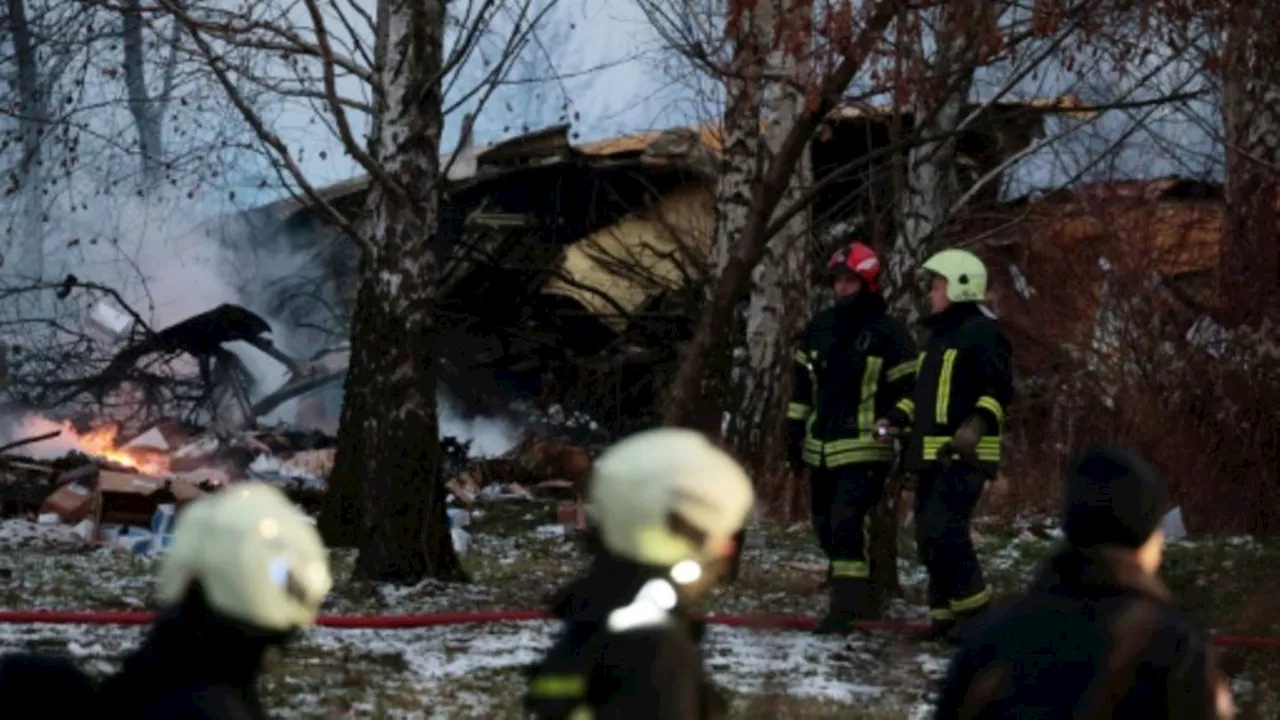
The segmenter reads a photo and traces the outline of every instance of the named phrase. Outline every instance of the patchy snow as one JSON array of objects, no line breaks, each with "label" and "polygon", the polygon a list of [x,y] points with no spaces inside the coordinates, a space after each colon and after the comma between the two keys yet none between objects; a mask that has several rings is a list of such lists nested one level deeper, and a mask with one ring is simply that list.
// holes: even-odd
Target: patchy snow
[{"label": "patchy snow", "polygon": [[71,526],[60,524],[42,524],[19,518],[0,519],[0,550],[36,551],[63,550],[84,547],[86,542]]},{"label": "patchy snow", "polygon": [[[537,659],[557,628],[551,621],[463,625],[405,630],[315,629],[305,634],[265,678],[266,701],[281,718],[345,717],[427,718],[518,717],[526,667]],[[856,634],[847,638],[818,637],[799,632],[711,626],[703,645],[707,671],[744,717],[853,716],[928,718],[932,711],[932,695],[945,670],[950,648],[889,633]],[[581,570],[585,560],[580,543],[556,523],[552,501],[485,501],[465,518],[460,510],[451,513],[458,529],[466,523],[472,546],[463,561],[476,582],[460,584],[426,581],[410,587],[372,586],[348,580],[355,558],[347,549],[331,553],[337,586],[322,608],[324,614],[359,615],[544,608],[547,595]],[[0,607],[30,609],[153,609],[156,560],[106,548],[90,548],[68,528],[7,519],[0,526],[0,576]],[[825,568],[806,523],[783,529],[754,519],[749,526],[742,577],[733,585],[717,588],[708,596],[705,609],[715,614],[760,613],[818,615],[827,599],[817,587]],[[27,649],[69,655],[94,674],[109,673],[146,631],[137,627],[0,624],[0,653]],[[989,578],[1000,594],[1021,586],[1061,536],[1053,520],[1022,518],[1010,524],[982,518],[977,545]],[[1183,578],[1181,587],[1217,588],[1225,578],[1258,576],[1258,568],[1270,567],[1275,547],[1250,537],[1173,542],[1170,553]],[[906,597],[894,601],[886,615],[899,619],[922,620],[926,578],[909,545],[908,528],[898,565]],[[1236,673],[1232,683],[1242,697],[1265,704],[1276,695],[1271,678],[1280,676],[1265,665]],[[1232,593],[1257,595],[1268,590],[1241,586]]]},{"label": "patchy snow", "polygon": [[[376,703],[380,686],[393,686],[421,697],[424,707],[458,683],[487,678],[503,689],[489,694],[479,688],[465,698],[469,716],[488,715],[495,702],[511,702],[522,693],[524,668],[537,661],[555,633],[556,624],[546,621],[397,630],[356,630],[317,628],[310,631],[284,656],[286,678],[294,672],[301,676],[329,663],[363,662],[380,668],[403,667],[393,684],[390,677],[374,679],[356,694],[365,700],[352,704],[353,716],[374,716],[373,706],[361,711],[363,703]],[[920,673],[920,668],[938,666],[945,661],[939,656],[918,652],[900,667],[887,670],[882,657],[889,645],[902,642],[889,636],[843,640],[790,632],[712,626],[704,642],[707,670],[714,681],[734,696],[780,693],[793,698],[810,698],[850,705],[873,700],[926,708],[925,688],[903,690],[902,681]],[[0,625],[0,653],[25,650],[71,655],[95,675],[111,672],[126,653],[142,639],[145,628],[60,625]],[[318,696],[304,697],[291,709],[279,708],[279,717],[312,717]],[[456,708],[444,717],[461,717]]]}]

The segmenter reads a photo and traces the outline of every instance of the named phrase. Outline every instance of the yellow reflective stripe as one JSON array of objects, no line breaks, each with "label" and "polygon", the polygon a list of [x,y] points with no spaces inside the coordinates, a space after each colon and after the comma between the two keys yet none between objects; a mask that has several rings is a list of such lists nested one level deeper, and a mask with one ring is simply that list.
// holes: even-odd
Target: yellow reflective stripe
[{"label": "yellow reflective stripe", "polygon": [[868,448],[881,448],[886,447],[886,445],[867,438],[851,438],[847,439],[840,439],[829,441],[825,443],[825,449],[827,453],[840,452]]},{"label": "yellow reflective stripe", "polygon": [[[1002,436],[983,436],[979,441],[976,450],[977,459],[984,462],[998,462],[1001,456],[1002,448]],[[922,439],[923,455],[926,460],[936,459],[939,451],[945,443],[951,441],[951,436],[927,436]]]},{"label": "yellow reflective stripe", "polygon": [[586,676],[579,674],[557,675],[538,675],[533,677],[530,682],[530,694],[535,697],[559,699],[581,697],[585,695],[587,690]]},{"label": "yellow reflective stripe", "polygon": [[950,601],[950,609],[955,613],[967,613],[982,607],[991,601],[992,595],[989,588],[985,588],[977,593],[962,599]]},{"label": "yellow reflective stripe", "polygon": [[802,453],[802,459],[807,465],[817,466],[821,464],[822,458],[821,451],[816,451],[806,448]]},{"label": "yellow reflective stripe", "polygon": [[931,608],[929,612],[930,618],[934,620],[943,621],[954,620],[955,616],[954,612],[948,608]]},{"label": "yellow reflective stripe", "polygon": [[862,381],[858,421],[859,433],[869,438],[875,425],[875,402],[879,379],[883,363],[883,358],[875,356],[867,356]]},{"label": "yellow reflective stripe", "polygon": [[832,576],[838,578],[866,578],[870,577],[869,567],[867,563],[860,561],[835,560],[831,562],[832,572]]},{"label": "yellow reflective stripe", "polygon": [[788,404],[787,417],[790,420],[801,420],[806,419],[811,411],[810,405],[802,403],[792,402]]},{"label": "yellow reflective stripe", "polygon": [[888,370],[885,375],[887,381],[893,383],[903,378],[915,374],[917,370],[918,364],[918,360],[909,360],[893,367]]},{"label": "yellow reflective stripe", "polygon": [[980,461],[989,462],[997,462],[1001,459],[1002,445],[1002,438],[999,436],[985,436],[979,440],[976,450],[977,457]]},{"label": "yellow reflective stripe", "polygon": [[808,354],[804,350],[796,349],[794,357],[796,362],[806,367],[810,366]]},{"label": "yellow reflective stripe", "polygon": [[896,403],[895,407],[905,413],[909,420],[914,420],[914,414],[915,406],[914,401],[910,398],[903,398]]},{"label": "yellow reflective stripe", "polygon": [[988,410],[995,416],[998,426],[1002,426],[1004,419],[1004,410],[1001,404],[993,397],[985,395],[978,398],[976,403],[976,407]]},{"label": "yellow reflective stripe", "polygon": [[575,708],[569,715],[567,720],[595,720],[594,710],[589,705],[583,704]]},{"label": "yellow reflective stripe", "polygon": [[951,383],[954,366],[958,353],[957,349],[947,349],[944,353],[938,384],[935,413],[936,423],[943,425],[948,424],[949,410],[949,402],[951,390]]},{"label": "yellow reflective stripe", "polygon": [[882,445],[875,448],[867,448],[836,453],[827,453],[826,458],[826,467],[831,468],[840,467],[846,465],[861,463],[884,462],[891,462],[893,458],[893,451],[891,446]]}]

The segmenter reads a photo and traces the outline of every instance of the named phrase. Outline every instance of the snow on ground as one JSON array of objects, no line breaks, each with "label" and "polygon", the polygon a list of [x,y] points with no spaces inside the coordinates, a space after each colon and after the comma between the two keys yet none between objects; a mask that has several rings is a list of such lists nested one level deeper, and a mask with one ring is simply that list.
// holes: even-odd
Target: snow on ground
[{"label": "snow on ground", "polygon": [[[554,623],[540,621],[395,630],[314,629],[289,650],[265,677],[266,699],[281,718],[365,717],[420,718],[519,717],[525,670],[552,638]],[[846,639],[812,636],[806,633],[712,626],[703,649],[711,677],[732,697],[735,718],[802,717],[924,718],[930,716],[932,693],[945,668],[949,648],[888,633],[861,634]],[[347,580],[354,558],[344,550],[332,554],[338,587],[325,605],[325,614],[379,614],[544,607],[545,596],[582,569],[583,557],[574,539],[548,525],[555,509],[547,503],[506,499],[489,503],[471,517],[472,544],[465,562],[475,581],[469,584],[421,583],[411,587],[373,587]],[[0,523],[0,607],[15,609],[133,609],[153,607],[154,559],[108,549],[88,549],[67,529],[7,519]],[[1210,626],[1234,632],[1280,633],[1280,591],[1272,571],[1280,555],[1280,545],[1246,538],[1184,541],[1170,547],[1166,576],[1188,608]],[[765,523],[749,530],[743,574],[736,585],[713,591],[706,608],[715,613],[818,614],[826,599],[816,588],[824,569],[805,523],[785,528]],[[25,649],[70,654],[96,675],[109,672],[145,632],[145,628],[47,625],[0,625],[0,653]],[[1002,593],[1021,588],[1053,546],[1057,530],[1045,523],[1002,525],[988,521],[978,525],[978,544],[991,582]],[[1280,690],[1280,653],[1234,653],[1229,669],[1240,700],[1259,717],[1273,717]],[[902,533],[900,568],[905,594],[889,611],[893,617],[923,619],[924,575],[914,561],[909,531]]]}]

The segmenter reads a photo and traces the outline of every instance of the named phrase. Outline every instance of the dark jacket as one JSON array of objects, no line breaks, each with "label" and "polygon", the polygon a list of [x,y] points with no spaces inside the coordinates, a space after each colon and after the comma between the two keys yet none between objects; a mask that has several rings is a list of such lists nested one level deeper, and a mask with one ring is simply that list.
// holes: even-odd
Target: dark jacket
[{"label": "dark jacket", "polygon": [[266,717],[258,693],[257,685],[263,659],[269,647],[283,643],[285,636],[257,631],[220,616],[208,608],[198,590],[194,590],[183,604],[164,612],[157,620],[141,646],[125,659],[120,672],[104,683],[101,693],[106,716],[123,720],[159,720],[163,718],[187,718],[217,720],[258,720]]},{"label": "dark jacket", "polygon": [[1013,377],[1010,345],[998,322],[985,307],[975,303],[958,303],[924,321],[927,334],[920,357],[912,398],[899,403],[891,418],[896,426],[910,424],[912,428],[906,449],[905,468],[912,471],[928,470],[936,465],[938,450],[966,420],[975,414],[983,418],[987,431],[977,447],[978,463],[989,473],[995,472],[1001,456],[1002,434],[1007,408],[1013,397]]},{"label": "dark jacket", "polygon": [[1003,719],[1183,718],[1190,720],[1215,718],[1214,690],[1218,675],[1207,638],[1188,619],[1170,606],[1170,595],[1158,579],[1143,572],[1129,556],[1067,548],[1054,556],[1029,592],[1004,609],[993,612],[964,640],[940,694],[936,718]]},{"label": "dark jacket", "polygon": [[[94,681],[69,659],[26,653],[14,653],[0,658],[0,707],[14,713],[16,708],[31,707],[30,714],[55,718],[87,717],[101,714]],[[15,713],[13,717],[21,717],[24,713]]]},{"label": "dark jacket", "polygon": [[699,644],[702,628],[679,606],[667,613],[640,615],[639,620],[611,627],[608,620],[615,610],[634,605],[647,582],[666,580],[663,569],[645,567],[604,554],[599,556],[586,576],[568,587],[551,611],[566,622],[563,631],[541,662],[531,668],[525,709],[538,719],[568,718],[585,706],[594,720],[629,719],[699,720],[725,717],[725,705],[705,678]]},{"label": "dark jacket", "polygon": [[842,302],[817,314],[798,341],[795,355],[792,400],[787,411],[792,461],[799,455],[811,467],[833,467],[863,463],[890,463],[893,458],[893,445],[874,441],[872,434],[877,420],[886,416],[899,401],[911,395],[916,369],[916,346],[905,324],[887,314],[886,302],[880,295],[864,292],[847,302]]}]

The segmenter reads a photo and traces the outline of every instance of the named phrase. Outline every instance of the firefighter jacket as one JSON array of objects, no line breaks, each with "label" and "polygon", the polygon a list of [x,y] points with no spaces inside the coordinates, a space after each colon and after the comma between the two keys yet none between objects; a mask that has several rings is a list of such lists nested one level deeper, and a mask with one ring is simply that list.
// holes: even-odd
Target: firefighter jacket
[{"label": "firefighter jacket", "polygon": [[1132,718],[1207,720],[1218,718],[1225,678],[1217,669],[1208,638],[1170,604],[1170,594],[1158,579],[1138,567],[1131,553],[1100,548],[1082,549],[1067,547],[1055,554],[1026,594],[983,618],[966,632],[940,691],[935,718],[942,720],[965,718],[989,720],[1017,719]]},{"label": "firefighter jacket", "polygon": [[259,696],[258,683],[264,658],[270,647],[284,643],[287,636],[246,626],[219,614],[209,608],[197,586],[193,589],[184,602],[166,611],[159,617],[140,647],[125,659],[120,672],[103,683],[99,699],[107,717],[134,720],[158,720],[162,718],[195,718],[209,720],[254,720],[267,717]]},{"label": "firefighter jacket", "polygon": [[965,421],[975,414],[981,416],[987,428],[976,449],[979,466],[993,475],[1001,458],[1002,435],[1007,407],[1013,395],[1010,345],[999,324],[987,308],[976,303],[958,303],[924,320],[927,334],[919,360],[912,396],[899,402],[889,420],[898,428],[910,425],[912,429],[906,445],[905,466],[908,471],[923,471],[935,467],[939,450]]},{"label": "firefighter jacket", "polygon": [[32,653],[15,653],[0,657],[0,697],[5,707],[18,708],[25,706],[34,709],[25,713],[16,713],[17,716],[30,715],[71,718],[103,715],[103,709],[97,698],[97,688],[93,680],[70,659]]},{"label": "firefighter jacket", "polygon": [[796,446],[802,444],[802,461],[809,466],[833,468],[856,463],[891,463],[894,455],[893,445],[877,442],[873,436],[877,420],[886,416],[899,401],[910,396],[916,369],[916,345],[905,325],[886,313],[886,303],[879,294],[864,292],[816,315],[798,342],[795,354],[792,400],[788,408],[789,440],[794,458]]},{"label": "firefighter jacket", "polygon": [[715,720],[727,717],[727,704],[705,678],[699,644],[703,626],[689,617],[680,606],[664,611],[648,597],[654,583],[669,583],[665,569],[642,566],[606,553],[599,555],[587,575],[570,586],[551,612],[565,621],[564,630],[541,662],[530,669],[525,708],[530,717],[546,720],[561,718],[568,720],[642,719]]}]

